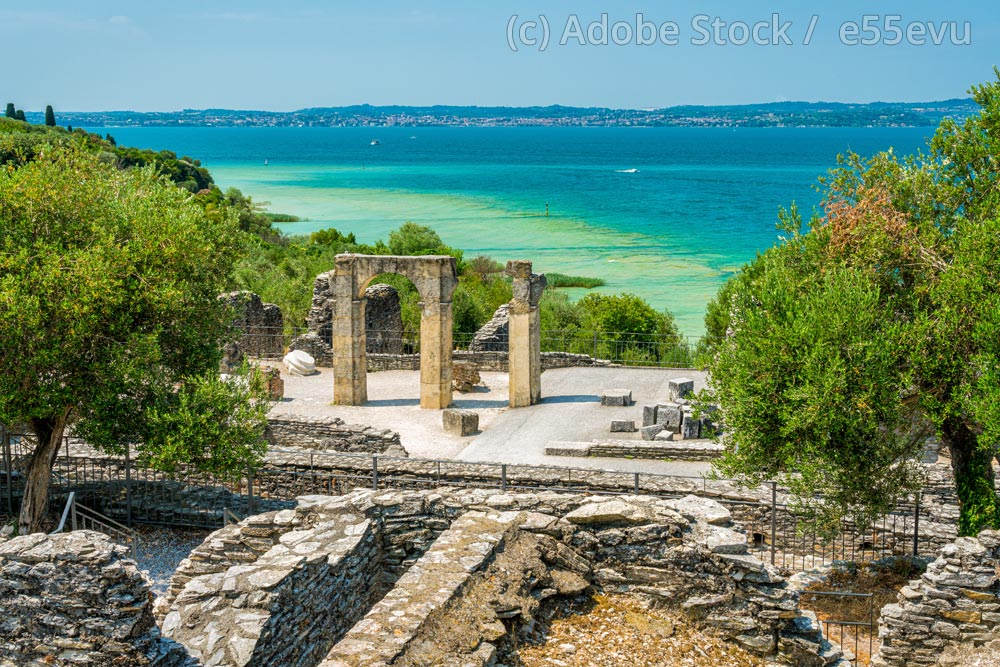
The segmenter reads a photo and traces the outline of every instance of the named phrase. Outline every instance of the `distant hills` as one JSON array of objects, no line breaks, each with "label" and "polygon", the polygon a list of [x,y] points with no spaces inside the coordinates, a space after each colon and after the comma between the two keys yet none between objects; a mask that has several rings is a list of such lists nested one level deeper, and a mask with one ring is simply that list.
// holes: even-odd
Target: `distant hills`
[{"label": "distant hills", "polygon": [[[215,126],[224,127],[347,127],[506,126],[710,127],[933,127],[946,117],[963,118],[977,112],[978,108],[971,98],[922,103],[874,103],[780,102],[761,104],[718,106],[679,106],[656,109],[621,109],[558,106],[532,107],[431,106],[425,107],[360,105],[340,107],[311,108],[288,112],[252,110],[209,109],[162,112],[109,111],[101,112],[58,112],[60,124],[87,127]],[[43,122],[43,113],[27,113],[28,122]]]}]

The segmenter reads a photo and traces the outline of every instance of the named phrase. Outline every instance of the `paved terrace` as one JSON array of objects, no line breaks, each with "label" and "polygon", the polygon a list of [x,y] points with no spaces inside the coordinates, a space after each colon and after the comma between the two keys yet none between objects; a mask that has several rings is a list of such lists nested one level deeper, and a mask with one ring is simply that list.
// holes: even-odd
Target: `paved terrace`
[{"label": "paved terrace", "polygon": [[[542,372],[542,402],[529,408],[507,409],[508,386],[506,373],[481,372],[486,388],[470,394],[455,393],[454,407],[476,410],[480,417],[480,434],[462,439],[443,432],[440,411],[419,408],[419,373],[415,371],[385,371],[368,374],[368,402],[363,406],[332,406],[333,381],[330,369],[321,369],[319,374],[304,378],[284,375],[286,399],[272,408],[272,414],[339,417],[349,422],[397,431],[410,456],[425,458],[443,458],[469,461],[586,467],[631,472],[698,475],[710,468],[708,463],[546,456],[543,451],[549,441],[639,440],[639,434],[609,433],[611,419],[633,419],[641,424],[643,404],[666,401],[668,380],[685,376],[694,380],[697,391],[705,385],[705,374],[699,371],[650,368],[562,368]],[[611,388],[631,389],[635,404],[629,407],[600,407],[600,393]]]}]

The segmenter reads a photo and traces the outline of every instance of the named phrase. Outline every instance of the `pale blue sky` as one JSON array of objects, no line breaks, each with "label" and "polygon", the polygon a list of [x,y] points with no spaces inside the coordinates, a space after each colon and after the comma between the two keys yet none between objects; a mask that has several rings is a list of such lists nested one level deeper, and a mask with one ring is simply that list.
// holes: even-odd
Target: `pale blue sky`
[{"label": "pale blue sky", "polygon": [[[280,110],[361,103],[392,104],[566,105],[628,107],[765,102],[782,100],[919,101],[964,96],[969,84],[991,78],[993,65],[1000,64],[1000,14],[993,0],[858,2],[753,1],[678,1],[584,0],[499,3],[473,0],[416,4],[402,1],[271,0],[86,0],[0,0],[0,40],[6,60],[0,80],[0,102],[15,101],[19,107],[37,111],[49,102],[59,110],[168,110],[217,107]],[[845,46],[838,39],[844,21],[861,22],[864,15],[903,15],[902,23],[954,21],[971,25],[971,45]],[[678,46],[586,46],[557,44],[573,13],[585,29],[603,13],[634,24],[638,11],[655,24],[675,20],[680,30]],[[694,46],[692,19],[701,14],[750,23],[770,19],[773,13],[794,24],[787,33],[794,46]],[[548,51],[510,51],[506,26],[515,13],[524,21],[546,16],[552,34]],[[811,16],[818,16],[811,45],[801,45]]]}]

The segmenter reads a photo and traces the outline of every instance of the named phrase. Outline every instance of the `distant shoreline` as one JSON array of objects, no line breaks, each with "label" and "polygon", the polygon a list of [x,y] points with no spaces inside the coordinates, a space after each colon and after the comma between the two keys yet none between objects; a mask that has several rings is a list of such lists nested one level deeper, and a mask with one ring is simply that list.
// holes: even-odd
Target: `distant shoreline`
[{"label": "distant shoreline", "polygon": [[[646,128],[669,127],[762,128],[838,128],[936,127],[946,116],[960,119],[975,113],[978,108],[970,98],[931,102],[905,103],[878,102],[859,104],[816,102],[780,102],[761,104],[717,106],[681,106],[653,109],[582,108],[557,106],[541,107],[484,107],[442,106],[424,107],[363,105],[305,109],[287,112],[217,109],[147,112],[125,111],[57,112],[61,123],[81,127],[129,128],[136,127],[407,127],[624,127]],[[28,122],[42,122],[43,114],[28,112]]]}]

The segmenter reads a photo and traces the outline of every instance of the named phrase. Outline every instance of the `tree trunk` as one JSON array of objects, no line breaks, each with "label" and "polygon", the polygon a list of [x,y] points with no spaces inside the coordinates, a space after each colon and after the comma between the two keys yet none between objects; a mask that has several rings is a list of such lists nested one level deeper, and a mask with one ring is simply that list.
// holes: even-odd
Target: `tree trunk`
[{"label": "tree trunk", "polygon": [[992,463],[996,452],[989,448],[981,447],[977,437],[960,418],[948,418],[942,425],[941,434],[943,443],[949,448],[960,506],[959,535],[976,536],[983,528],[1000,527],[1000,505],[997,498]]},{"label": "tree trunk", "polygon": [[26,468],[26,481],[23,500],[18,521],[20,534],[40,532],[42,522],[47,511],[50,476],[61,443],[67,420],[68,412],[58,417],[32,420],[31,424],[36,436],[37,444]]}]

